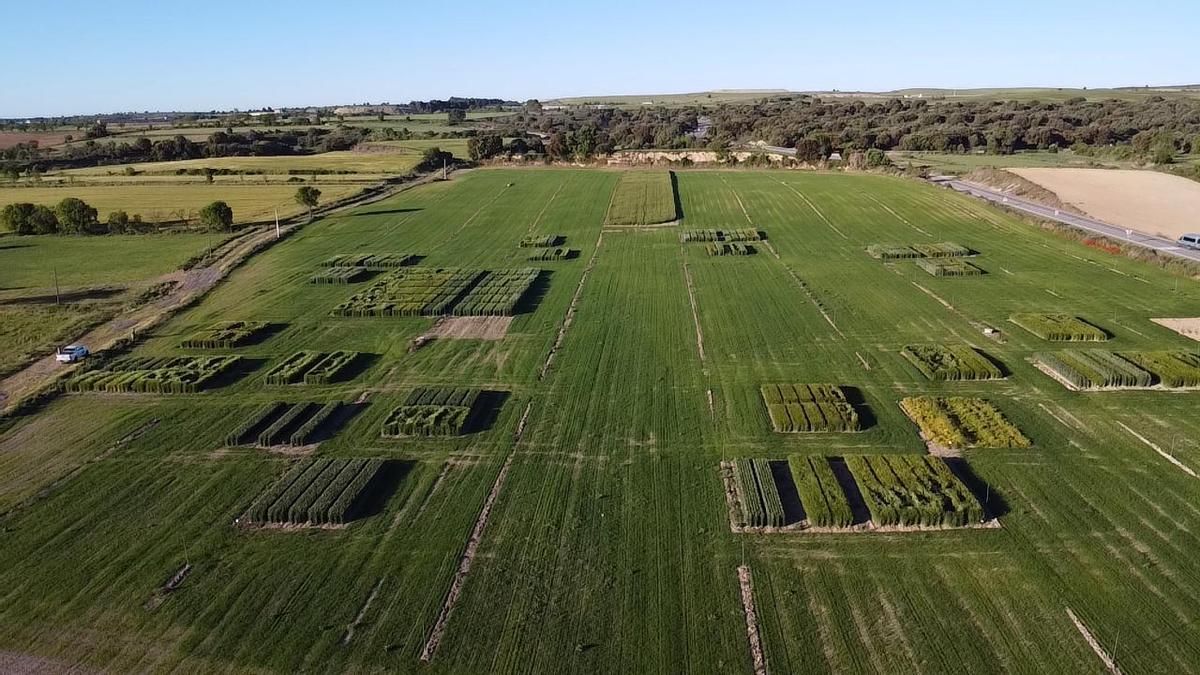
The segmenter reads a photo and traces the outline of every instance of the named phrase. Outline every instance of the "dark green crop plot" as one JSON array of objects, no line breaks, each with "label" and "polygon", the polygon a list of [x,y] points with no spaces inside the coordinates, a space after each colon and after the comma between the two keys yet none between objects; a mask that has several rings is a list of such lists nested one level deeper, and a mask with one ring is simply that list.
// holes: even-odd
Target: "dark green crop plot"
[{"label": "dark green crop plot", "polygon": [[982,522],[983,512],[977,500],[954,475],[940,458],[927,455],[852,455],[845,459],[871,512],[872,521],[878,526],[963,526]]},{"label": "dark green crop plot", "polygon": [[67,380],[64,387],[69,392],[83,392],[94,391],[112,393],[195,393],[204,389],[237,366],[242,361],[240,356],[181,357],[148,357],[130,356],[121,358],[95,369],[86,371]]},{"label": "dark green crop plot", "polygon": [[1019,313],[1011,315],[1010,320],[1014,323],[1044,340],[1053,341],[1104,341],[1108,340],[1108,334],[1103,330],[1078,317],[1062,314]]},{"label": "dark green crop plot", "polygon": [[921,373],[931,380],[951,381],[966,380],[983,380],[1001,378],[1003,374],[999,367],[977,350],[967,345],[953,345],[910,345],[903,348],[902,353]]},{"label": "dark green crop plot", "polygon": [[311,459],[297,463],[258,497],[246,512],[247,522],[254,524],[281,524],[309,526],[343,525],[352,517],[354,506],[378,474],[383,464],[382,459]]},{"label": "dark green crop plot", "polygon": [[180,346],[186,349],[230,349],[244,345],[255,340],[271,327],[267,322],[247,321],[234,321],[217,323],[183,341]]}]

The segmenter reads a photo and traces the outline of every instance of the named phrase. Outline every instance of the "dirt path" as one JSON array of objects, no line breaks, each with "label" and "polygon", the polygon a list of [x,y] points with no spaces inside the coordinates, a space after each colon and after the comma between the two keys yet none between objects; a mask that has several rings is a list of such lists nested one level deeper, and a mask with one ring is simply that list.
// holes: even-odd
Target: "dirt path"
[{"label": "dirt path", "polygon": [[745,616],[748,638],[754,667],[755,675],[767,675],[767,668],[753,594],[753,585],[750,568],[743,564],[737,569],[742,601]]},{"label": "dirt path", "polygon": [[1121,675],[1121,672],[1114,660],[1101,646],[1086,626],[1081,622],[1070,608],[1066,608],[1066,613],[1079,632],[1091,648],[1104,664],[1107,670],[1113,675]]}]

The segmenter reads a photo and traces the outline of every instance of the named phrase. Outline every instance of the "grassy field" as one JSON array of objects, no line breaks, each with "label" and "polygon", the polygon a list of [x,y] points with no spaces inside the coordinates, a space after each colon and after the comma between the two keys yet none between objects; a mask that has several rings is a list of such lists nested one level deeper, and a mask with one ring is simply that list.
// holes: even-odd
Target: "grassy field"
[{"label": "grassy field", "polygon": [[68,176],[122,174],[128,166],[140,173],[155,175],[171,175],[180,170],[195,170],[209,168],[218,170],[251,171],[272,174],[285,174],[289,172],[321,171],[379,174],[404,174],[410,172],[420,160],[420,151],[365,153],[349,151],[341,151],[310,155],[255,157],[226,157],[95,167],[68,170],[60,173]]},{"label": "grassy field", "polygon": [[[80,198],[97,209],[102,220],[113,210],[124,210],[131,214],[139,214],[149,222],[176,221],[182,214],[194,220],[199,209],[212,201],[221,200],[227,202],[234,212],[235,223],[255,222],[273,218],[276,208],[282,218],[302,213],[305,209],[293,200],[298,185],[291,183],[224,182],[211,184],[190,181],[186,183],[150,184],[141,182],[119,185],[68,184],[49,187],[30,186],[0,188],[0,206],[17,202],[30,202],[52,206],[67,197]],[[361,185],[319,181],[306,183],[321,189],[323,203],[352,195],[361,189]]]},{"label": "grassy field", "polygon": [[[579,170],[480,170],[314,223],[240,268],[202,302],[165,324],[134,354],[179,357],[181,340],[216,321],[259,320],[281,325],[270,338],[235,351],[251,360],[252,372],[213,391],[194,395],[69,395],[0,435],[0,567],[0,650],[112,671],[753,672],[736,568],[748,565],[770,672],[1098,672],[1104,667],[1066,614],[1069,608],[1128,673],[1198,672],[1200,649],[1189,627],[1200,615],[1196,481],[1128,430],[1200,471],[1196,392],[1070,392],[1026,361],[1048,344],[1006,322],[1014,312],[1070,312],[1111,332],[1110,349],[1196,349],[1196,343],[1148,321],[1151,316],[1200,316],[1200,287],[1163,271],[1059,239],[958,194],[895,177],[796,172],[679,172],[683,228],[761,228],[770,241],[751,256],[709,257],[702,244],[680,243],[678,228],[604,228],[621,173]],[[922,533],[731,533],[718,464],[727,458],[924,452],[925,446],[897,402],[919,395],[986,397],[1034,443],[1029,449],[970,449],[964,453],[1002,527]],[[416,253],[424,266],[523,267],[522,237],[552,233],[582,252],[577,261],[545,264],[544,286],[502,340],[437,340],[413,352],[408,344],[431,327],[432,318],[334,318],[331,309],[362,287],[308,285],[319,262],[340,253]],[[318,455],[392,459],[396,486],[375,512],[346,528],[297,531],[235,527],[234,522],[295,458],[263,449],[222,447],[225,433],[264,402],[363,401]],[[383,418],[421,385],[471,387],[509,392],[489,426],[463,437],[382,439]],[[758,388],[769,382],[832,382],[855,389],[864,401],[864,430],[856,434],[773,434]],[[969,343],[1004,364],[1006,379],[970,382],[929,381],[899,353],[906,344]],[[356,350],[373,356],[354,379],[329,385],[267,386],[265,371],[297,350]],[[872,243],[927,244],[952,240],[979,252],[980,278],[933,278],[908,261],[881,262],[864,253]],[[431,663],[419,660],[485,503],[490,516]],[[186,562],[191,572],[175,592],[158,592]],[[1002,329],[1003,342],[982,336],[984,324]]]}]

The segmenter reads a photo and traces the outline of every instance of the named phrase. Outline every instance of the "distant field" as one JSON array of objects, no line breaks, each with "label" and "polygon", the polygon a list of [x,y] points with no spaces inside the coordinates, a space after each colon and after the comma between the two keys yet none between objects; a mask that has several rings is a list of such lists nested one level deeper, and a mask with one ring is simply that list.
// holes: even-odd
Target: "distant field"
[{"label": "distant field", "polygon": [[[216,200],[226,201],[233,208],[235,222],[252,222],[272,218],[277,207],[281,218],[301,213],[304,209],[294,201],[297,184],[241,185],[200,183],[181,185],[136,185],[122,186],[68,185],[52,187],[16,187],[0,188],[0,207],[17,201],[53,205],[67,197],[81,198],[97,209],[102,220],[113,210],[124,210],[131,214],[141,214],[146,221],[168,221],[177,219],[177,213],[182,210],[194,218],[197,211],[205,205]],[[322,201],[326,202],[348,196],[360,190],[359,185],[311,183],[322,191]]]},{"label": "distant field", "polygon": [[916,166],[927,166],[936,171],[948,173],[966,173],[973,169],[983,167],[1006,168],[1029,167],[1108,167],[1117,168],[1129,166],[1129,163],[1077,155],[1069,151],[1062,151],[1057,153],[1045,152],[1022,152],[1010,155],[970,154],[923,152],[906,151],[892,151],[887,153],[889,158],[897,165],[904,166],[910,163]]},{"label": "distant field", "polygon": [[220,170],[251,171],[278,174],[316,170],[381,174],[404,174],[410,172],[421,159],[418,151],[402,147],[401,151],[372,153],[348,151],[331,152],[313,155],[252,157],[227,157],[93,167],[63,171],[61,175],[121,175],[127,166],[143,174],[170,175],[181,170],[197,170],[208,168]]},{"label": "distant field", "polygon": [[43,148],[60,144],[65,141],[65,137],[69,134],[66,132],[0,132],[0,149],[6,149],[22,143],[28,143],[32,141],[37,141],[39,146]]},{"label": "distant field", "polygon": [[1052,191],[1063,201],[1076,206],[1089,215],[1114,224],[1141,232],[1176,238],[1186,233],[1200,232],[1200,183],[1185,178],[1154,171],[1045,168],[1016,168],[1013,172]]},{"label": "distant field", "polygon": [[110,284],[124,284],[165,274],[175,269],[188,258],[204,249],[211,241],[220,241],[221,235],[193,234],[158,235],[119,235],[95,237],[69,236],[0,236],[0,291],[27,288],[53,288],[52,271],[57,271],[58,283],[64,288]]}]

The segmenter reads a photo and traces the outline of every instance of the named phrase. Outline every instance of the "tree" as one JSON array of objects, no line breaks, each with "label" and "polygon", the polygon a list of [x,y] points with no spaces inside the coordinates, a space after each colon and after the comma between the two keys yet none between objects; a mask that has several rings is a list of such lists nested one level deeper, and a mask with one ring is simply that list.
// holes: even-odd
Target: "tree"
[{"label": "tree", "polygon": [[472,161],[477,161],[490,158],[503,153],[503,140],[499,135],[488,135],[473,137],[468,140],[468,154]]},{"label": "tree", "polygon": [[447,117],[448,125],[453,126],[463,123],[466,119],[466,110],[459,108],[448,110]]},{"label": "tree", "polygon": [[202,225],[211,230],[227,231],[233,228],[233,211],[225,201],[215,201],[201,208],[199,215],[200,221]]},{"label": "tree", "polygon": [[126,211],[121,210],[109,212],[107,219],[108,232],[114,234],[121,234],[130,230],[130,218]]},{"label": "tree", "polygon": [[35,209],[35,205],[31,203],[13,203],[5,206],[0,212],[0,226],[16,234],[21,235],[33,234],[34,230],[31,218]]},{"label": "tree", "polygon": [[415,167],[419,171],[433,171],[442,168],[443,165],[451,163],[454,159],[452,153],[443,151],[438,147],[434,146],[426,149],[422,154],[421,162]]},{"label": "tree", "polygon": [[59,230],[59,223],[54,211],[43,205],[36,205],[29,217],[29,221],[33,234],[56,234]]},{"label": "tree", "polygon": [[295,201],[303,206],[307,207],[309,214],[310,221],[312,217],[312,211],[318,204],[321,194],[320,190],[311,186],[303,186],[297,189],[295,196]]},{"label": "tree", "polygon": [[65,198],[55,207],[54,212],[57,218],[59,229],[65,233],[76,234],[93,233],[98,225],[98,211],[78,198]]}]

